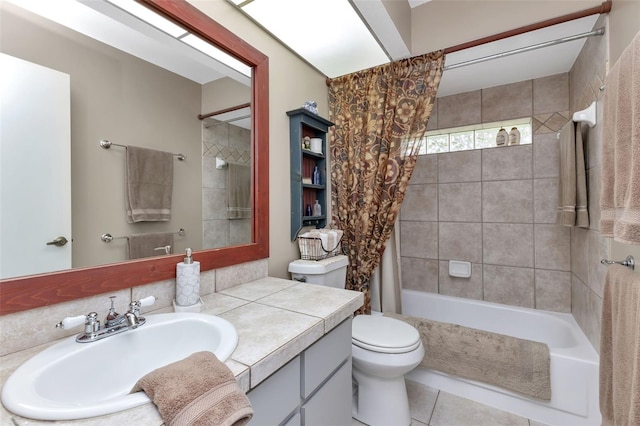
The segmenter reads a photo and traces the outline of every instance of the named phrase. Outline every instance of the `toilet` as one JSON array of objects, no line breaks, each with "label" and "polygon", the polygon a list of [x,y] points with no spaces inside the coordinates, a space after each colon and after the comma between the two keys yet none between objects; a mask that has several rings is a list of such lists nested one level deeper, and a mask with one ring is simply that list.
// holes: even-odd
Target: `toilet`
[{"label": "toilet", "polygon": [[[352,321],[352,363],[353,397],[352,414],[355,419],[370,426],[383,425],[410,425],[411,419],[404,375],[416,367],[423,359],[425,352],[418,331],[410,325],[400,320],[379,315],[358,315]],[[341,255],[318,261],[298,260],[289,263],[289,270],[293,280],[339,288],[344,288],[348,263],[348,257]]]}]

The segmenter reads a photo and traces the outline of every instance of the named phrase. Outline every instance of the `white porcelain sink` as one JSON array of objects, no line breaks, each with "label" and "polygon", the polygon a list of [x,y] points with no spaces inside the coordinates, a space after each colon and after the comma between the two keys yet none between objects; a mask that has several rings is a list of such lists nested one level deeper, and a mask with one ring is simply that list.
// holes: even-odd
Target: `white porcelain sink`
[{"label": "white porcelain sink", "polygon": [[210,315],[195,313],[172,313],[146,316],[146,325],[91,343],[77,343],[74,335],[44,350],[23,364],[9,377],[2,390],[2,401],[6,408],[16,414],[29,418],[43,420],[71,420],[109,414],[142,405],[150,401],[144,392],[128,394],[137,380],[155,369],[184,358],[198,351],[209,351],[214,353],[220,361],[225,361],[237,347],[238,337],[235,327],[224,319]]}]

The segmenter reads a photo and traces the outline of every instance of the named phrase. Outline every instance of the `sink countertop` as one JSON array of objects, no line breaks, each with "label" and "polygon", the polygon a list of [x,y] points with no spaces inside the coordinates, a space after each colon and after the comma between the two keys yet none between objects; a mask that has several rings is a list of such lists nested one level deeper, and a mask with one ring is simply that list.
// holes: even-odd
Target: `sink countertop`
[{"label": "sink countertop", "polygon": [[[235,375],[240,387],[246,392],[253,388],[348,317],[363,304],[363,293],[268,277],[201,297],[204,303],[201,313],[219,316],[229,321],[236,327],[239,338],[238,346],[225,363]],[[41,421],[28,419],[14,415],[1,406],[0,426],[60,424],[75,424],[101,426],[110,426],[114,424],[128,424],[160,426],[163,422],[154,404],[146,404],[139,407],[109,415],[72,421]],[[17,366],[57,341],[1,357],[0,362],[0,378],[2,385]],[[144,313],[149,315],[174,311],[170,307]]]}]

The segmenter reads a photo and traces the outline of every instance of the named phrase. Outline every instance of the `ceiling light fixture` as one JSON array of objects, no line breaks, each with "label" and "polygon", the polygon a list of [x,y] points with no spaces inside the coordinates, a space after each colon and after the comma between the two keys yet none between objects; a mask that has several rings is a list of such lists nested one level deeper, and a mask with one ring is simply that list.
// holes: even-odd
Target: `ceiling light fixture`
[{"label": "ceiling light fixture", "polygon": [[348,0],[228,0],[281,42],[325,75],[332,78],[389,62],[389,58]]}]

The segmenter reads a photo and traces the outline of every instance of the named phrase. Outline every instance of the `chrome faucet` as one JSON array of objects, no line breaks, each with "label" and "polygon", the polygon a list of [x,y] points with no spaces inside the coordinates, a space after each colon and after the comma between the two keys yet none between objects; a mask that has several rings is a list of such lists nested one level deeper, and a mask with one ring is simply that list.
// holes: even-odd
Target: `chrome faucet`
[{"label": "chrome faucet", "polygon": [[126,313],[121,315],[116,312],[114,306],[114,302],[115,296],[111,296],[111,306],[104,322],[104,327],[99,326],[101,325],[96,312],[92,312],[86,315],[82,315],[74,317],[68,317],[56,324],[56,328],[67,329],[80,325],[84,323],[84,333],[81,333],[76,336],[76,341],[80,343],[84,343],[96,341],[128,330],[134,329],[146,323],[145,318],[140,316],[140,308],[153,305],[156,297],[152,296],[139,300],[130,302],[129,309]]}]

